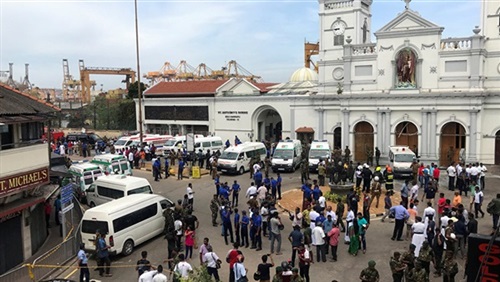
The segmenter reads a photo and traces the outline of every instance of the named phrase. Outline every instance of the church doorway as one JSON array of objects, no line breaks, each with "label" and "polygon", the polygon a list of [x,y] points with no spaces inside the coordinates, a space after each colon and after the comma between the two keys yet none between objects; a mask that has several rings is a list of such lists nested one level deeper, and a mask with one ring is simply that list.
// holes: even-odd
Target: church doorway
[{"label": "church doorway", "polygon": [[461,158],[465,159],[466,137],[466,132],[464,127],[460,124],[456,122],[449,122],[443,126],[441,130],[440,153],[440,165],[445,166],[449,166],[453,161],[458,162]]},{"label": "church doorway", "polygon": [[358,162],[368,162],[368,155],[373,156],[374,152],[374,128],[370,123],[362,121],[356,124],[354,128],[354,160]]},{"label": "church doorway", "polygon": [[268,142],[278,142],[282,137],[282,121],[281,117],[277,111],[271,107],[267,106],[259,111],[261,112],[257,114],[257,121],[256,119],[257,127],[257,140],[260,141],[264,140]]},{"label": "church doorway", "polygon": [[340,147],[342,146],[341,143],[341,127],[338,127],[334,129],[333,134],[333,146],[335,150],[335,148],[344,149]]},{"label": "church doorway", "polygon": [[495,165],[500,165],[500,130],[496,132],[495,137],[495,159],[494,161]]},{"label": "church doorway", "polygon": [[418,131],[417,127],[413,122],[403,121],[396,126],[395,135],[395,144],[399,146],[408,146],[418,157]]}]

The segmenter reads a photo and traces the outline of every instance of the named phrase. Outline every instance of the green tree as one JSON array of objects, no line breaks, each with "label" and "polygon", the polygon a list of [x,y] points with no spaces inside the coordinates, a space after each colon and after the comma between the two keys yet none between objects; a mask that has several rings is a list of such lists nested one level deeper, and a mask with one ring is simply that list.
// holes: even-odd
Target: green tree
[{"label": "green tree", "polygon": [[[138,85],[138,81],[135,82],[129,85],[127,97],[129,99],[133,99],[138,98],[138,92],[139,90]],[[144,91],[148,88],[146,87],[148,86],[141,82],[141,86],[142,92],[140,93],[144,93]]]}]

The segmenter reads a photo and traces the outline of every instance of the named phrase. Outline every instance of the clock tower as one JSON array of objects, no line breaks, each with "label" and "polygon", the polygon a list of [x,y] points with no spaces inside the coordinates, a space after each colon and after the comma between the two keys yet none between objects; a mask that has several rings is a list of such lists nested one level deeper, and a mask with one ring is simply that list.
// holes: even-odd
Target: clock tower
[{"label": "clock tower", "polygon": [[371,23],[371,8],[372,0],[319,0],[320,32],[320,50],[342,49],[348,37],[352,40],[351,44],[359,44],[370,43]]}]

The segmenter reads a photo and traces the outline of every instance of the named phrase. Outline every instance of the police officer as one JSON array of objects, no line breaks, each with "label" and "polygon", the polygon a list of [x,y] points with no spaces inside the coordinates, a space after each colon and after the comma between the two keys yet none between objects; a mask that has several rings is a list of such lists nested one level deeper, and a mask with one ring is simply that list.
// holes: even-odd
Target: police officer
[{"label": "police officer", "polygon": [[360,277],[361,281],[368,282],[378,282],[380,277],[378,272],[375,268],[376,263],[372,260],[371,259],[368,263],[368,268],[363,269],[360,274]]}]

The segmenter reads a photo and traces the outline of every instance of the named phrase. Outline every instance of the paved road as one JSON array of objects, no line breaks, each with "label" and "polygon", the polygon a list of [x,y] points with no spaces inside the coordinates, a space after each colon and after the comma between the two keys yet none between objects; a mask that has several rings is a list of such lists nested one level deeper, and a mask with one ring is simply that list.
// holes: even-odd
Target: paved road
[{"label": "paved road", "polygon": [[[335,279],[339,281],[359,281],[358,277],[361,270],[366,267],[369,260],[375,260],[381,277],[380,281],[392,281],[389,265],[389,259],[392,253],[397,250],[403,251],[408,248],[409,241],[395,242],[390,240],[394,224],[387,222],[383,223],[378,219],[373,219],[370,228],[367,233],[367,254],[360,252],[356,258],[348,254],[346,245],[339,246],[339,257],[337,262],[314,263],[311,268],[311,280],[325,282]],[[198,244],[201,244],[202,237],[208,237],[215,251],[220,257],[224,258],[230,247],[225,245],[221,233],[221,227],[212,227],[209,207],[209,203],[214,193],[214,187],[213,182],[209,176],[204,176],[200,179],[183,180],[179,181],[172,177],[154,183],[151,172],[134,170],[134,175],[147,178],[152,183],[155,193],[163,195],[175,201],[182,198],[186,191],[187,184],[192,182],[195,192],[195,214],[201,223],[198,232]],[[137,281],[137,275],[133,267],[125,267],[129,265],[134,265],[140,257],[140,251],[145,250],[149,253],[149,259],[154,265],[161,264],[167,256],[167,243],[161,236],[137,247],[132,255],[127,257],[119,256],[112,259],[112,266],[120,268],[112,268],[113,278],[100,278],[96,272],[91,271],[91,278],[99,279],[103,281]],[[263,237],[263,251],[258,251],[242,248],[245,258],[245,266],[249,269],[250,275],[254,273],[262,255],[269,253],[269,241]],[[300,173],[283,174],[284,191],[290,190],[300,186]],[[232,183],[235,179],[239,182],[245,191],[250,184],[249,173],[239,176],[222,176],[220,180]],[[291,245],[284,239],[282,249],[283,255],[273,257],[276,264],[291,258]],[[500,179],[493,177],[487,177],[488,185],[484,201],[488,203],[492,197],[491,190],[500,184]],[[484,219],[479,219],[479,228],[481,233],[489,233],[491,226],[491,217],[487,214]],[[291,230],[291,224],[287,215],[283,214],[282,218],[286,223],[283,237],[286,238]],[[222,281],[228,281],[228,265],[224,262],[220,272]],[[58,276],[63,277],[67,276],[78,281],[77,273],[67,271]],[[199,260],[197,254],[198,250],[194,250],[196,256],[190,261],[193,266],[199,266]],[[448,183],[445,175],[440,183]],[[396,180],[395,188],[399,188],[401,184]],[[464,274],[462,265],[459,277]],[[247,206],[240,203],[240,209]],[[451,193],[447,191],[447,197],[451,197]],[[463,265],[464,261],[459,260],[459,264]],[[442,281],[437,279],[431,279],[431,281]],[[96,261],[90,261],[91,266]],[[242,195],[239,201],[243,202]],[[419,207],[422,212],[424,207]]]}]

